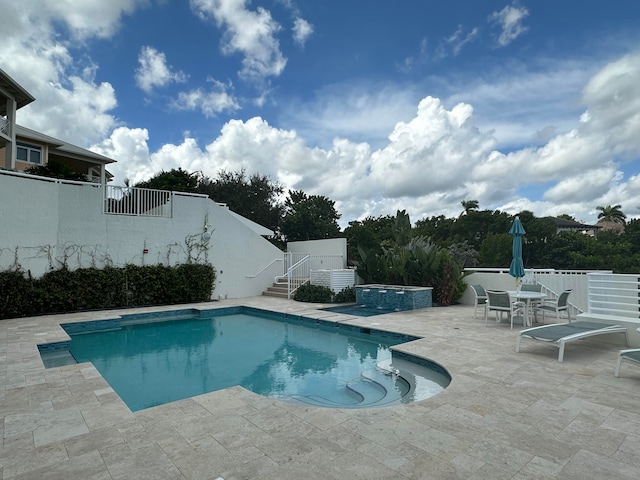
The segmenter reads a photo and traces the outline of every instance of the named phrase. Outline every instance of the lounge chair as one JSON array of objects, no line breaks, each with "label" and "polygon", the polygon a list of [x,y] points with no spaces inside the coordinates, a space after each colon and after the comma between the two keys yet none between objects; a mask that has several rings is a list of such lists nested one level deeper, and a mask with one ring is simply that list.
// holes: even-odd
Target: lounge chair
[{"label": "lounge chair", "polygon": [[563,361],[565,345],[569,342],[593,336],[612,333],[624,333],[627,344],[629,344],[628,339],[627,329],[619,325],[609,325],[600,323],[585,321],[568,322],[568,323],[545,325],[526,329],[519,332],[516,344],[516,352],[520,352],[520,343],[522,338],[526,337],[531,339],[550,343],[559,348],[558,363]]},{"label": "lounge chair", "polygon": [[537,321],[537,313],[542,311],[542,322],[544,325],[545,313],[548,312],[553,312],[559,321],[561,312],[566,312],[569,323],[571,320],[568,298],[573,289],[569,289],[562,292],[556,300],[545,300],[537,305],[535,306],[534,313]]},{"label": "lounge chair", "polygon": [[513,301],[507,291],[497,291],[487,290],[487,302],[485,310],[485,327],[488,323],[488,315],[490,311],[494,311],[496,315],[496,321],[500,322],[504,313],[507,313],[511,324],[511,329],[513,329],[514,319],[521,318],[525,325],[525,303],[520,301]]},{"label": "lounge chair", "polygon": [[[618,356],[615,367],[614,374],[617,378],[619,376],[621,365],[623,361],[628,361],[635,364],[640,365],[640,349],[636,348],[634,349],[630,349],[620,350]],[[640,333],[640,327],[636,330]]]},{"label": "lounge chair", "polygon": [[631,362],[640,365],[640,349],[627,349],[623,350],[620,350],[618,356],[615,367],[614,374],[617,378],[619,376],[621,365],[623,360]]},{"label": "lounge chair", "polygon": [[477,318],[477,310],[479,306],[483,306],[486,311],[487,296],[484,288],[480,285],[471,285],[471,287],[474,292],[475,297],[474,308],[474,318]]}]

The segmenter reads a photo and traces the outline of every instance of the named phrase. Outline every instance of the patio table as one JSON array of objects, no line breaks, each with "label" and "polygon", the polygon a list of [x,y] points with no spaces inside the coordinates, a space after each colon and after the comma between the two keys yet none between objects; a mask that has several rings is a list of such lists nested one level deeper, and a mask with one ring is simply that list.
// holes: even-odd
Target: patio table
[{"label": "patio table", "polygon": [[511,298],[523,301],[525,302],[525,320],[526,326],[531,326],[532,323],[529,311],[531,307],[531,300],[543,300],[548,296],[544,293],[540,292],[528,291],[513,290],[507,292]]}]

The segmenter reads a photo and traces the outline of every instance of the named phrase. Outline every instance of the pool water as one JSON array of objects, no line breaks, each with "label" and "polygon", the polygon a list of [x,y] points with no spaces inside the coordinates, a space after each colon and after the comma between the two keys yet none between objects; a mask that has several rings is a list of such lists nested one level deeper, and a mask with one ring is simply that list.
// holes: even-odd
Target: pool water
[{"label": "pool water", "polygon": [[424,385],[430,396],[442,390],[450,381],[447,372],[421,368],[433,374],[433,378],[416,380],[411,373],[400,375],[398,369],[392,366],[391,346],[413,338],[353,327],[349,328],[301,318],[274,318],[274,314],[244,313],[238,310],[220,309],[173,316],[132,318],[114,323],[93,322],[89,326],[65,325],[71,337],[67,352],[78,362],[91,362],[128,406],[133,411],[238,385],[259,394],[293,402],[327,407],[360,408],[408,402],[425,396]]}]

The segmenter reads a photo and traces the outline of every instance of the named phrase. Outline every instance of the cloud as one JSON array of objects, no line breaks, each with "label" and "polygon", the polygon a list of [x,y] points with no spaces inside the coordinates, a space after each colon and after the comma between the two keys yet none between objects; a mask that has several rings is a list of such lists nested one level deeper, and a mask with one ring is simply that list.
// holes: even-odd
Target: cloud
[{"label": "cloud", "polygon": [[259,6],[254,12],[246,8],[248,0],[191,0],[191,6],[202,19],[212,18],[217,25],[225,29],[221,47],[223,53],[227,55],[240,52],[243,56],[243,68],[239,73],[244,79],[259,81],[272,76],[278,77],[285,68],[287,61],[280,50],[279,43],[275,35],[282,28],[271,16],[270,12]]},{"label": "cloud", "polygon": [[508,5],[498,12],[493,12],[489,17],[489,21],[490,21],[496,24],[501,28],[501,32],[498,38],[498,42],[500,46],[506,46],[521,35],[528,30],[528,27],[522,25],[522,21],[530,14],[526,7],[518,7],[514,5]]},{"label": "cloud", "polygon": [[[147,4],[141,0],[115,0],[111,2],[92,0],[77,2],[70,0],[51,1],[45,0],[34,0],[29,2],[5,2],[0,17],[0,30],[3,34],[0,62],[3,69],[22,85],[36,98],[36,102],[20,110],[18,120],[20,124],[81,146],[87,145],[105,137],[118,122],[111,112],[117,107],[117,101],[115,91],[110,83],[96,81],[97,65],[88,57],[74,58],[70,49],[78,47],[78,43],[93,37],[102,38],[111,36],[118,30],[122,17]],[[58,28],[61,23],[66,27],[63,35]]]},{"label": "cloud", "polygon": [[149,46],[143,46],[138,57],[139,66],[135,73],[136,84],[147,93],[151,93],[154,88],[164,86],[172,82],[181,83],[186,82],[188,76],[181,71],[173,72],[169,66],[167,66],[165,54]]},{"label": "cloud", "polygon": [[293,26],[294,37],[293,37],[296,44],[303,46],[314,31],[313,27],[310,23],[303,19],[298,16],[294,21],[294,28]]},{"label": "cloud", "polygon": [[448,55],[449,49],[455,57],[458,55],[464,46],[476,39],[480,30],[476,27],[465,33],[461,24],[459,25],[454,33],[442,41],[438,49],[438,54],[440,57],[444,57]]},{"label": "cloud", "polygon": [[200,88],[185,92],[180,92],[177,100],[172,103],[173,107],[178,110],[200,110],[207,118],[214,117],[219,113],[224,111],[233,112],[241,108],[236,100],[228,91],[228,87],[221,82],[211,79],[208,81],[214,85],[208,92]]},{"label": "cloud", "polygon": [[[84,0],[79,2],[74,0],[33,0],[29,2],[18,2],[21,8],[28,16],[30,21],[36,23],[63,22],[69,29],[72,35],[80,40],[92,37],[109,38],[119,29],[122,16],[132,14],[136,9],[149,5],[149,0],[111,0],[107,2],[103,0]],[[3,4],[3,16],[5,6]]]},{"label": "cloud", "polygon": [[[523,209],[533,210],[539,216],[568,213],[583,221],[595,221],[595,205],[619,203],[632,209],[640,203],[640,181],[637,176],[626,179],[619,162],[638,154],[638,139],[632,134],[637,121],[635,98],[640,96],[640,62],[636,56],[628,56],[604,66],[587,82],[583,96],[586,115],[575,113],[573,129],[556,134],[546,143],[538,147],[530,146],[507,152],[501,151],[491,130],[484,130],[478,126],[475,110],[470,104],[461,102],[448,109],[438,97],[424,97],[407,120],[398,122],[388,130],[387,139],[379,148],[373,148],[369,142],[356,142],[344,137],[335,137],[332,143],[323,148],[316,147],[296,130],[274,127],[260,117],[227,121],[216,140],[200,148],[192,138],[186,138],[181,145],[166,145],[149,156],[148,161],[137,161],[122,174],[138,179],[144,171],[150,176],[160,170],[180,167],[214,177],[220,169],[235,171],[243,168],[266,175],[288,188],[301,189],[310,194],[324,195],[335,201],[345,226],[352,219],[392,214],[398,209],[406,209],[414,220],[433,215],[458,216],[462,199],[477,199],[482,207],[516,213]],[[545,192],[542,200],[531,200],[520,192],[530,185],[544,186]],[[362,94],[362,105],[368,105],[373,97]],[[363,109],[359,114],[367,116],[372,111]],[[621,109],[621,103],[630,102],[630,107]],[[389,99],[391,105],[398,99]]]}]

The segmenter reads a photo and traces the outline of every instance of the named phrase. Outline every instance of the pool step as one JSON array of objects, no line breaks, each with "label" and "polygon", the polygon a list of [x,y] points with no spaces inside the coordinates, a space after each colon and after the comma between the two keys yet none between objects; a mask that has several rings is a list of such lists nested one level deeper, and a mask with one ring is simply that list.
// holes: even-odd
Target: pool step
[{"label": "pool step", "polygon": [[395,405],[401,403],[403,398],[411,389],[409,382],[394,371],[388,371],[377,368],[362,372],[361,376],[348,382],[345,387],[346,396],[343,401],[333,401],[317,395],[300,395],[288,396],[283,399],[294,403],[337,408],[360,408]]},{"label": "pool step", "polygon": [[261,294],[267,296],[278,297],[283,298],[287,298],[288,296],[287,284],[277,283],[273,283],[273,285],[267,288],[268,289]]}]

